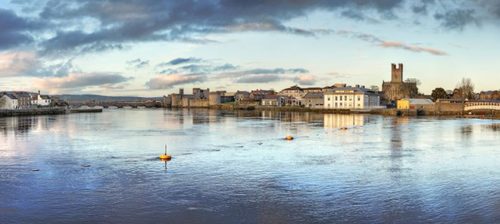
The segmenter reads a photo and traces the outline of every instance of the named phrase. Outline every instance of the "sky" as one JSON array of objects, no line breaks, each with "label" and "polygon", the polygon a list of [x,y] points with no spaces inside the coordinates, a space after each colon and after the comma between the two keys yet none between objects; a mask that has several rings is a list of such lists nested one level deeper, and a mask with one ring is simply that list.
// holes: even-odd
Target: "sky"
[{"label": "sky", "polygon": [[452,90],[462,78],[470,78],[475,85],[476,91],[500,89],[500,1],[494,0],[247,0],[12,0],[0,0],[0,91],[21,90],[57,94],[97,94],[115,96],[163,96],[183,88],[188,92],[195,87],[229,91],[259,89],[273,89],[278,91],[291,85],[324,87],[339,83],[381,87],[382,81],[390,81],[391,63],[404,63],[404,78],[420,79],[419,91],[428,95],[436,86]]}]

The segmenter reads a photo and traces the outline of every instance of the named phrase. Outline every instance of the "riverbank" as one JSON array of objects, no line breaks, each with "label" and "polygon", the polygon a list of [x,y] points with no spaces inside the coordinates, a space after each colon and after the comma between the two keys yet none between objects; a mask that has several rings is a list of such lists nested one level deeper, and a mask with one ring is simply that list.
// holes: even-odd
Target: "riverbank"
[{"label": "riverbank", "polygon": [[73,108],[68,112],[73,113],[98,113],[103,112],[103,108]]},{"label": "riverbank", "polygon": [[500,119],[500,111],[475,111],[471,112],[457,111],[452,111],[420,110],[401,110],[394,108],[382,108],[362,110],[340,109],[322,109],[298,107],[275,107],[271,106],[249,105],[223,104],[209,107],[210,109],[229,110],[246,110],[269,111],[298,112],[308,112],[332,114],[368,114],[388,116],[421,116],[444,117],[478,118],[491,119]]},{"label": "riverbank", "polygon": [[6,110],[0,110],[0,117],[25,116],[29,116],[46,115],[53,115],[66,114],[66,108],[34,108],[32,109],[26,109]]},{"label": "riverbank", "polygon": [[27,116],[50,115],[59,115],[71,113],[98,113],[103,112],[103,108],[74,108],[68,109],[64,107],[58,107],[56,108],[34,108],[26,109],[4,110],[0,110],[0,117],[4,117]]}]

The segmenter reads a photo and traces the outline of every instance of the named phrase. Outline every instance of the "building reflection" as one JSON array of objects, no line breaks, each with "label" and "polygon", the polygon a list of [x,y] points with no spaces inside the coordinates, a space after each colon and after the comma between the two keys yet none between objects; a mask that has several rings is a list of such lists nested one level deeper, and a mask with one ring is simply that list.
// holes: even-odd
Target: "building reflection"
[{"label": "building reflection", "polygon": [[389,156],[390,160],[390,167],[388,171],[391,175],[390,176],[395,179],[399,179],[402,173],[404,152],[404,143],[402,134],[402,125],[409,123],[409,118],[405,117],[400,117],[392,119],[391,123],[390,134],[390,139],[389,148],[390,152]]},{"label": "building reflection", "polygon": [[10,133],[14,133],[14,135],[23,135],[28,133],[32,131],[40,131],[52,128],[56,124],[58,115],[51,116],[30,116],[10,117],[0,118],[0,131],[5,136]]},{"label": "building reflection", "polygon": [[340,128],[347,127],[364,126],[367,121],[367,116],[359,114],[324,114],[323,117],[324,127],[327,128]]},{"label": "building reflection", "polygon": [[277,119],[281,121],[290,122],[321,122],[323,118],[323,114],[316,113],[302,112],[293,112],[273,111],[262,111],[260,112],[261,118],[272,119]]}]

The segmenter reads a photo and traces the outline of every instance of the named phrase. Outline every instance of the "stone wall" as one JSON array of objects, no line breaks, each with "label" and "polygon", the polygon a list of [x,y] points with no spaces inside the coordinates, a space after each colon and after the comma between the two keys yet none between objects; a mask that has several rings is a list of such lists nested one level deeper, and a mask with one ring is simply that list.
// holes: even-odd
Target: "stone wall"
[{"label": "stone wall", "polygon": [[204,107],[208,108],[209,106],[209,100],[207,99],[189,99],[189,105],[186,107]]},{"label": "stone wall", "polygon": [[27,109],[7,110],[0,110],[0,117],[20,116],[24,116],[45,115],[66,114],[66,108],[38,108],[36,109]]}]

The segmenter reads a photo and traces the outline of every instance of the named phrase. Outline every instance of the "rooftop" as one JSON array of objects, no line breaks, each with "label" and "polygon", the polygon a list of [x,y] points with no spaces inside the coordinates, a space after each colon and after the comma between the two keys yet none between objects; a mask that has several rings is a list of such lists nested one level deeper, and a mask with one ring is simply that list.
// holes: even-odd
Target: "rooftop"
[{"label": "rooftop", "polygon": [[309,92],[311,93],[307,93],[303,98],[323,98],[324,96],[325,95],[321,92]]}]

